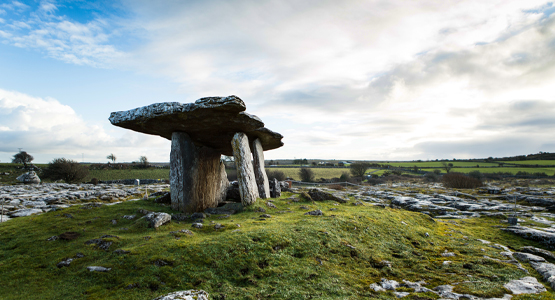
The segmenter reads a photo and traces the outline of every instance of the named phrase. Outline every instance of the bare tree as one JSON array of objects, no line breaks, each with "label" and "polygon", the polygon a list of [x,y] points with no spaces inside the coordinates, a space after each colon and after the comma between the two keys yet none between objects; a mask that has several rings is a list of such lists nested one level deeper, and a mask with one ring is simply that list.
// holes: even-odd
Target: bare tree
[{"label": "bare tree", "polygon": [[116,157],[112,152],[111,154],[106,157],[106,158],[110,160],[114,163],[115,163],[117,158]]},{"label": "bare tree", "polygon": [[24,151],[20,151],[19,153],[15,154],[12,160],[12,163],[20,163],[24,164],[24,168],[27,168],[27,163],[29,163],[35,159],[31,155]]}]

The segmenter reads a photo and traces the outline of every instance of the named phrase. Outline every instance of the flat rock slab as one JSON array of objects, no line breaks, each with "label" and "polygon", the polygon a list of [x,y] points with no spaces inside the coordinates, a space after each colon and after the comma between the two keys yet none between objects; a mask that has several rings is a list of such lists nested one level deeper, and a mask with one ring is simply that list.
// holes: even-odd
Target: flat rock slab
[{"label": "flat rock slab", "polygon": [[512,280],[508,283],[503,286],[515,294],[534,294],[541,293],[547,291],[543,285],[537,281],[537,279],[533,277],[525,277],[518,280]]},{"label": "flat rock slab", "polygon": [[281,140],[283,136],[264,127],[264,123],[257,117],[245,112],[246,107],[243,101],[234,95],[226,97],[210,97],[202,98],[193,103],[184,103],[172,102],[158,103],[126,111],[112,112],[109,119],[113,125],[152,135],[158,135],[171,140],[173,132],[186,132],[197,146],[206,146],[216,150],[225,155],[233,155],[231,141],[235,133],[240,132],[246,133],[250,140],[260,139],[263,150],[269,150],[281,147],[283,143]]}]

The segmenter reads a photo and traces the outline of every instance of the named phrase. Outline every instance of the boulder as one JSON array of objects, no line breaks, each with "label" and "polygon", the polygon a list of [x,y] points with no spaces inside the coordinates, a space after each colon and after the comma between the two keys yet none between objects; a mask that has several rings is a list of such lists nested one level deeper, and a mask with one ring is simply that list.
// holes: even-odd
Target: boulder
[{"label": "boulder", "polygon": [[167,213],[159,212],[151,212],[145,216],[146,218],[149,222],[149,227],[153,228],[157,228],[169,222],[171,222],[171,217],[172,216]]},{"label": "boulder", "polygon": [[208,299],[209,294],[206,292],[202,290],[188,290],[184,291],[179,291],[155,298],[154,300],[208,300],[209,298]]},{"label": "boulder", "polygon": [[317,201],[333,200],[341,203],[345,203],[348,201],[344,199],[333,194],[329,192],[325,192],[319,189],[314,188],[309,191],[308,194],[311,198],[312,200]]},{"label": "boulder", "polygon": [[17,177],[16,180],[17,180],[26,184],[40,184],[41,181],[37,174],[33,171],[32,171],[25,173]]}]

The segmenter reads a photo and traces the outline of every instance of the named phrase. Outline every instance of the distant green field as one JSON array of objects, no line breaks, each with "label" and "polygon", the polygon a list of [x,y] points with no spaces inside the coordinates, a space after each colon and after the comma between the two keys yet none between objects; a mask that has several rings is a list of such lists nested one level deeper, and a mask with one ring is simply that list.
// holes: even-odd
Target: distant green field
[{"label": "distant green field", "polygon": [[[315,175],[315,179],[324,178],[328,179],[331,178],[339,178],[342,173],[346,173],[350,174],[350,170],[343,168],[311,168]],[[266,168],[267,171],[282,171],[286,176],[294,179],[295,180],[300,180],[299,172],[300,168]],[[367,173],[376,170],[374,169],[368,169]]]},{"label": "distant green field", "polygon": [[530,165],[555,165],[555,160],[527,160],[525,161],[505,161],[501,162],[500,160],[500,163],[509,164]]},{"label": "distant green field", "polygon": [[[432,161],[428,162],[404,162],[382,163],[379,164],[383,165],[390,165],[396,167],[412,167],[416,165],[418,168],[433,167],[442,167],[444,162],[436,161]],[[454,167],[460,166],[461,167],[472,167],[477,165],[482,166],[498,166],[498,163],[475,162],[470,162],[448,161],[445,163],[452,163]]]},{"label": "distant green field", "polygon": [[[508,172],[512,174],[515,174],[520,171],[525,172],[531,173],[544,172],[551,177],[555,172],[555,168],[530,168],[508,167],[497,167],[495,168],[455,168],[451,169],[451,172],[468,173],[472,171],[479,171],[482,173],[491,173],[504,172]],[[427,169],[423,168],[422,171],[431,172],[438,169]],[[442,173],[445,173],[445,170],[441,169]]]}]

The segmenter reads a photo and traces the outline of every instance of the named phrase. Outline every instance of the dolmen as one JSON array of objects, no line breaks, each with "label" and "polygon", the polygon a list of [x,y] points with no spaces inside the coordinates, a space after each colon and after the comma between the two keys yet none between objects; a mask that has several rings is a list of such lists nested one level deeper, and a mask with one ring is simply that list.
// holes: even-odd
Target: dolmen
[{"label": "dolmen", "polygon": [[244,206],[252,205],[258,198],[270,198],[269,183],[264,167],[264,156],[263,151],[275,149],[283,146],[282,135],[265,128],[263,122],[257,116],[246,113],[245,103],[238,97],[233,95],[226,97],[206,97],[190,103],[167,102],[154,104],[126,111],[112,112],[109,119],[113,125],[143,133],[161,136],[171,141],[170,164],[170,188],[172,209],[187,213],[204,211],[206,208],[217,207],[218,203],[224,201],[229,183],[221,155],[234,156],[237,171],[241,201]]}]

